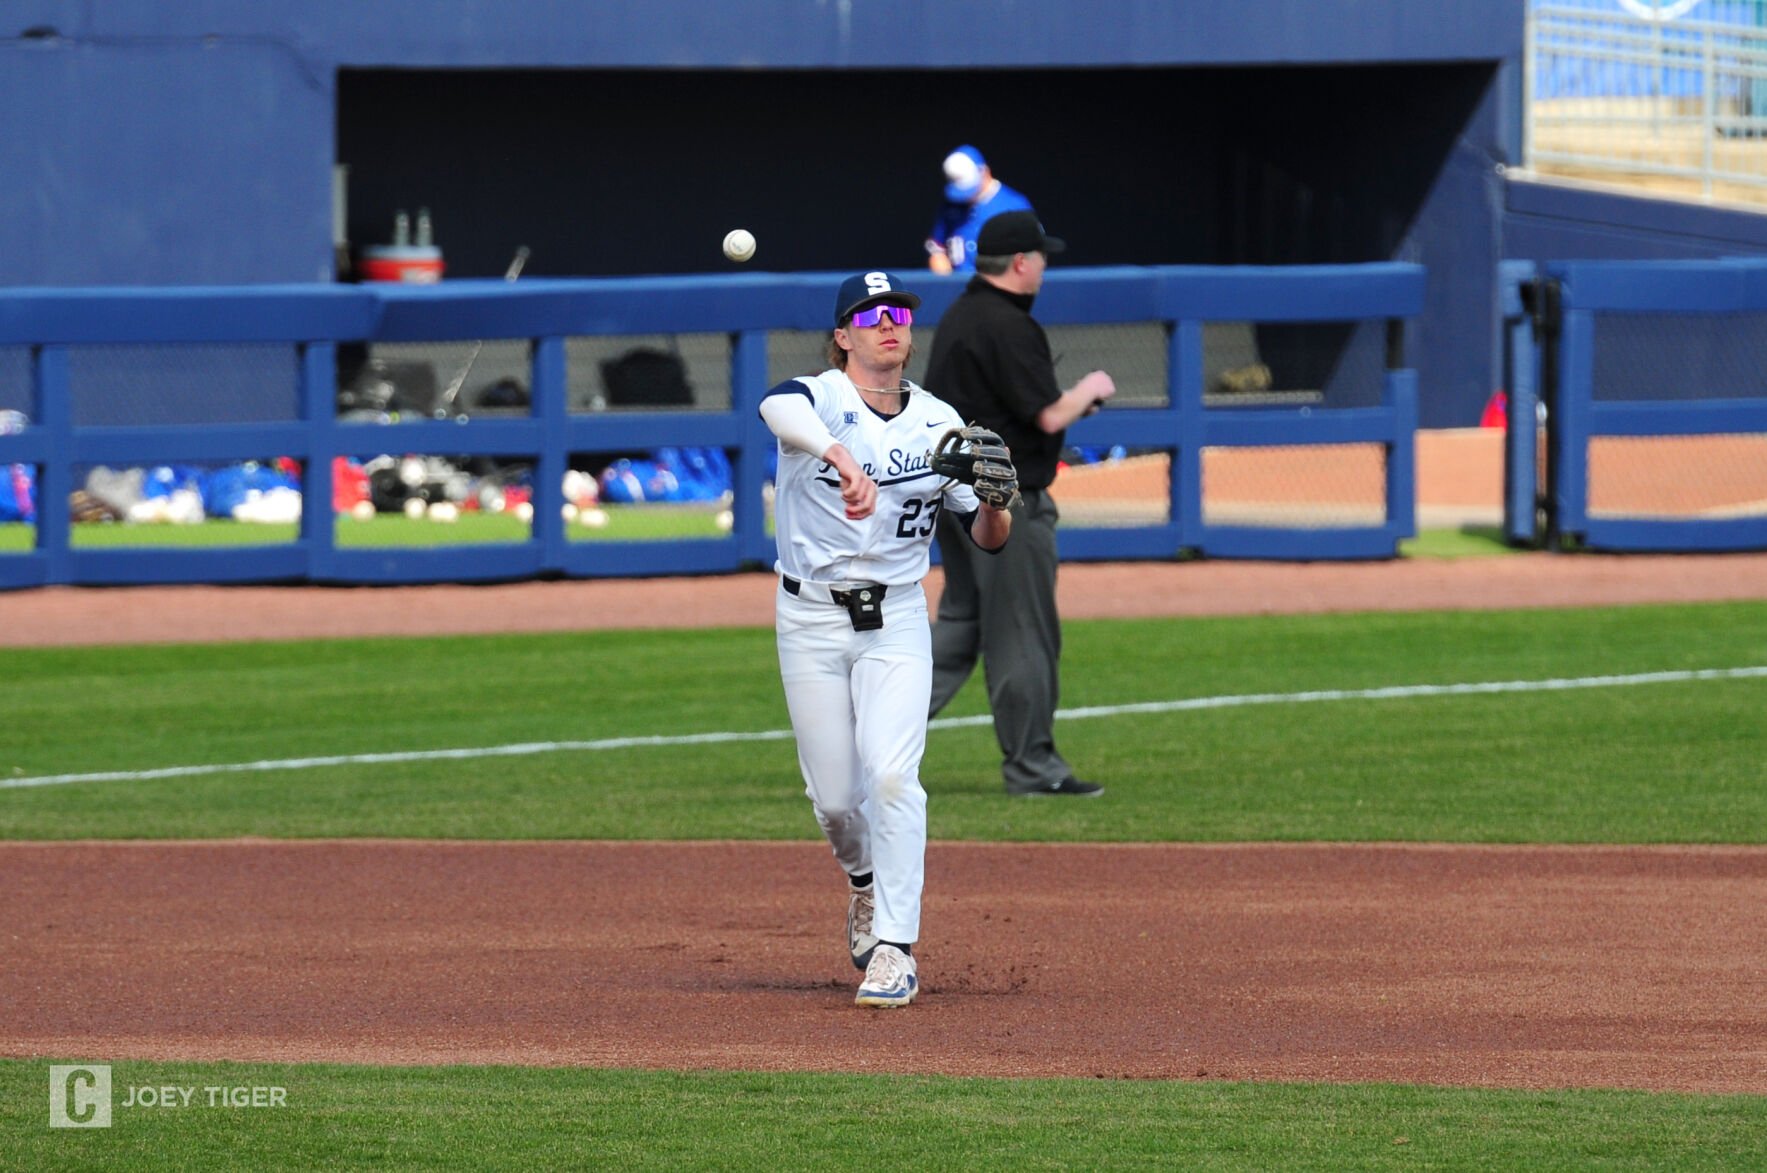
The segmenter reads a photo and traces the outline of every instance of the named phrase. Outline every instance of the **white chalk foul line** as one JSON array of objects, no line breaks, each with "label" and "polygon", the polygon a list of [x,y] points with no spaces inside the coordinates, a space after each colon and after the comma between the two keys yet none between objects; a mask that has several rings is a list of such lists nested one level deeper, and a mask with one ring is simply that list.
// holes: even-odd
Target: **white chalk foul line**
[{"label": "white chalk foul line", "polygon": [[709,743],[780,740],[792,738],[791,731],[763,731],[750,733],[717,733],[675,736],[622,737],[596,740],[523,743],[498,746],[326,756],[203,765],[177,766],[145,770],[35,776],[0,779],[0,789],[105,781],[139,781],[231,773],[245,773],[304,769],[344,765],[364,765],[443,760],[461,760],[650,746],[677,746]]},{"label": "white chalk foul line", "polygon": [[1525,681],[1480,682],[1443,685],[1392,686],[1357,690],[1327,690],[1274,694],[1252,694],[1194,698],[1184,700],[1062,710],[1056,714],[1058,719],[1075,719],[1145,713],[1162,713],[1253,705],[1306,703],[1326,701],[1402,699],[1462,695],[1573,690],[1726,679],[1767,677],[1767,665],[1724,669],[1709,669]]},{"label": "white chalk foul line", "polygon": [[[787,740],[793,736],[789,729],[753,732],[720,732],[672,736],[621,737],[584,741],[550,741],[483,747],[311,757],[250,762],[165,767],[156,769],[0,778],[0,790],[105,781],[144,781],[180,777],[292,770],[337,766],[472,759],[631,748]],[[1767,665],[1735,668],[1690,670],[1523,681],[1508,681],[1216,696],[1059,710],[1057,720],[1082,720],[1128,715],[1155,714],[1248,706],[1358,700],[1383,700],[1465,695],[1557,691],[1767,677]],[[935,719],[928,726],[934,730],[991,725],[989,714],[968,717]]]}]

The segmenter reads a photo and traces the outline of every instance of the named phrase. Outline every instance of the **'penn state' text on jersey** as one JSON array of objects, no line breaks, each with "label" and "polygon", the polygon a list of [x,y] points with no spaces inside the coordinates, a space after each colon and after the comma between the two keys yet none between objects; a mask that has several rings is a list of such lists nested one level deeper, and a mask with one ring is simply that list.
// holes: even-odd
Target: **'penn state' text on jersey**
[{"label": "'penn state' text on jersey", "polygon": [[775,522],[779,572],[799,580],[839,586],[860,583],[903,585],[919,582],[928,572],[930,545],[941,508],[972,514],[980,505],[971,487],[957,483],[949,486],[930,470],[930,452],[947,428],[963,426],[953,407],[904,379],[903,410],[887,418],[869,406],[844,372],[833,368],[819,375],[798,377],[774,387],[767,395],[801,394],[807,397],[835,440],[844,446],[877,484],[877,507],[870,517],[855,521],[846,517],[838,473],[820,457],[783,441],[779,442]]}]

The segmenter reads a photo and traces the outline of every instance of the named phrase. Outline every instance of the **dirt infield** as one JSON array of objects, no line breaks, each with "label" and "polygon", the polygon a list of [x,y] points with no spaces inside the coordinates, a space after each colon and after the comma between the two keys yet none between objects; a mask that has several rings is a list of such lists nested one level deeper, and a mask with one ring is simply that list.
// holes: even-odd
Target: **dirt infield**
[{"label": "dirt infield", "polygon": [[[776,585],[774,575],[749,573],[715,577],[392,587],[191,586],[120,588],[54,587],[0,594],[0,646],[327,638],[717,625],[771,626]],[[1590,606],[1767,598],[1767,554],[1656,556],[1528,553],[1456,560],[1420,559],[1367,563],[1078,563],[1063,565],[1057,587],[1065,619],[1160,616]],[[936,568],[927,579],[928,598],[936,598],[942,578]]]},{"label": "dirt infield", "polygon": [[865,1011],[851,1005],[856,976],[844,956],[844,894],[820,844],[429,843],[423,842],[0,845],[7,964],[0,969],[0,1054],[379,1063],[486,1063],[1191,1079],[1365,1081],[1516,1087],[1600,1086],[1767,1093],[1767,999],[1762,998],[1760,941],[1767,940],[1767,853],[1747,849],[1256,845],[1042,846],[936,843],[930,850],[922,999],[906,1011]]},{"label": "dirt infield", "polygon": [[[1052,846],[934,843],[929,852],[923,1000],[905,1012],[865,1012],[850,1005],[856,975],[840,955],[844,892],[824,846],[811,843],[251,842],[0,844],[0,1055],[387,1063],[509,1063],[1017,1075],[1411,1082],[1506,1087],[1592,1086],[1767,1093],[1767,1015],[1761,942],[1767,939],[1767,849],[1370,845]],[[59,588],[0,595],[0,645],[288,638],[771,622],[771,575],[714,578],[398,588]],[[1767,597],[1767,555],[1618,557],[1543,555],[1346,565],[1225,563],[1064,565],[1060,590],[1066,617],[1582,605]]]}]

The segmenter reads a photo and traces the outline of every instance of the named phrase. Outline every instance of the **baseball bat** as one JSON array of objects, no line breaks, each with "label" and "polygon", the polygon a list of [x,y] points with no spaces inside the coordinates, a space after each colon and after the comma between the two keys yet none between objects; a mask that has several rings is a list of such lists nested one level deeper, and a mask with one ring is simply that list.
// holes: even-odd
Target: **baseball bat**
[{"label": "baseball bat", "polygon": [[[460,370],[447,386],[433,414],[438,419],[447,419],[450,415],[453,404],[461,389],[484,344],[482,339],[474,342],[468,357]],[[505,282],[514,282],[524,267],[530,252],[528,246],[524,245],[517,249],[504,275]]]}]

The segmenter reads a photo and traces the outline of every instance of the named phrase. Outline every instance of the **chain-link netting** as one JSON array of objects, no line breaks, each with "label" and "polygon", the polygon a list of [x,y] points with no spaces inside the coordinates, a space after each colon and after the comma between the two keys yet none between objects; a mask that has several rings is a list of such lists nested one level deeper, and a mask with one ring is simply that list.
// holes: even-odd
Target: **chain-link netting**
[{"label": "chain-link netting", "polygon": [[376,344],[361,350],[340,347],[338,407],[340,418],[385,423],[406,419],[423,420],[437,417],[527,415],[531,402],[531,344],[522,340],[490,340],[482,342],[453,342]]},{"label": "chain-link netting", "polygon": [[1672,520],[1720,520],[1767,515],[1767,433],[1628,437],[1594,436],[1589,444],[1587,498],[1590,517]]},{"label": "chain-link netting", "polygon": [[1313,529],[1377,526],[1388,523],[1385,502],[1386,461],[1384,444],[1364,443],[1204,448],[1202,466],[1203,510],[1205,524]]},{"label": "chain-link netting", "polygon": [[36,528],[40,507],[38,495],[42,472],[41,467],[33,464],[0,462],[0,556],[30,554],[36,543]]},{"label": "chain-link netting", "polygon": [[[563,508],[569,540],[665,540],[718,535],[731,529],[732,454],[722,449],[667,447],[641,450],[590,450],[568,453]],[[340,393],[340,415],[369,422],[396,422],[404,418],[525,416],[531,412],[531,345],[523,340],[376,345]],[[573,414],[663,411],[726,411],[731,406],[732,337],[722,333],[576,335],[565,339],[566,404]],[[401,453],[391,442],[397,433],[389,433],[390,454],[366,461],[375,513],[402,511],[413,517],[449,517],[450,512],[511,513],[531,525],[534,460]]]},{"label": "chain-link netting", "polygon": [[18,411],[30,417],[34,408],[32,386],[31,353],[29,347],[0,347],[0,411]]},{"label": "chain-link netting", "polygon": [[1166,524],[1171,521],[1170,498],[1170,460],[1163,452],[1108,457],[1094,462],[1064,464],[1050,490],[1060,510],[1061,524],[1068,527],[1111,528]]},{"label": "chain-link netting", "polygon": [[[1202,473],[1203,516],[1204,524],[1309,529],[1349,528],[1386,525],[1386,462],[1383,444],[1371,443],[1212,447],[1203,450]],[[1052,487],[1066,525],[1103,528],[1161,524],[1170,521],[1170,460],[1165,454],[1144,454],[1068,466]]]},{"label": "chain-link netting", "polygon": [[[67,348],[70,415],[75,426],[167,426],[293,422],[301,415],[300,359],[296,346],[287,343],[85,344]],[[88,523],[111,522],[138,523],[104,531],[100,542],[104,546],[168,547],[190,544],[178,527],[213,519],[282,523],[275,531],[243,527],[230,545],[292,541],[302,506],[300,469],[283,453],[265,452],[232,461],[186,462],[150,453],[123,466],[75,464],[69,509],[74,547],[89,548],[98,533]]]},{"label": "chain-link netting", "polygon": [[[768,381],[769,387],[799,376],[816,374],[829,369],[828,346],[832,330],[810,331],[774,330],[768,334]],[[914,350],[905,373],[908,378],[918,383],[924,379],[927,355],[930,351],[932,331],[916,326],[914,338]]]},{"label": "chain-link netting", "polygon": [[[37,515],[37,487],[41,482],[41,467],[19,462],[0,462],[0,555],[29,553],[35,541],[34,521]],[[18,433],[32,422],[30,412],[32,407],[30,353],[27,347],[0,347],[0,436]]]},{"label": "chain-link netting", "polygon": [[571,412],[614,410],[727,411],[732,401],[731,380],[732,339],[728,333],[576,336],[567,339],[567,399]]},{"label": "chain-link netting", "polygon": [[[1269,323],[1220,321],[1203,324],[1204,410],[1237,409],[1281,410],[1370,406],[1379,402],[1387,360],[1386,323]],[[1259,525],[1277,528],[1327,528],[1385,524],[1384,450],[1379,444],[1206,449],[1203,457],[1204,521],[1209,524]],[[1103,528],[1166,523],[1170,518],[1169,456],[1155,450],[1125,446],[1105,449],[1070,447],[1067,466],[1054,488],[1066,524]],[[1067,387],[1092,368],[1108,370],[1119,389],[1107,408],[1167,406],[1169,330],[1160,322],[1050,329],[1060,384]]]},{"label": "chain-link netting", "polygon": [[[1767,399],[1767,312],[1704,315],[1611,313],[1595,314],[1592,395],[1596,402]],[[1697,436],[1593,437],[1589,446],[1587,498],[1591,516],[1673,519],[1742,517],[1767,513],[1767,447],[1761,436],[1716,434]]]},{"label": "chain-link netting", "polygon": [[68,350],[69,380],[74,426],[254,423],[299,419],[300,392],[297,348],[287,344],[211,344],[77,345]]},{"label": "chain-link netting", "polygon": [[1168,402],[1167,348],[1169,332],[1163,323],[1143,323],[1053,326],[1046,328],[1059,387],[1070,387],[1092,370],[1104,370],[1111,375],[1118,391],[1111,401],[1114,406],[1161,407]]},{"label": "chain-link netting", "polygon": [[[78,425],[254,422],[299,418],[298,354],[292,345],[78,346],[69,352],[75,421]],[[1204,326],[1205,407],[1288,409],[1377,402],[1385,356],[1382,324],[1212,322]],[[441,417],[523,415],[531,411],[531,344],[524,340],[339,346],[337,414],[367,426]],[[1204,453],[1204,518],[1208,523],[1311,528],[1379,524],[1384,520],[1384,467],[1379,444],[1210,449]],[[572,540],[688,537],[729,529],[732,453],[716,450],[572,453],[565,505]],[[728,410],[731,402],[730,334],[577,336],[566,340],[567,396],[571,411]],[[465,513],[516,513],[524,535],[531,525],[532,461],[407,452],[391,428],[378,455],[362,455],[334,474],[358,479],[358,496],[338,511],[363,520],[383,512],[448,520]],[[1068,525],[1094,527],[1158,524],[1171,520],[1169,458],[1158,450],[1122,446],[1101,451],[1071,447],[1056,492]],[[1119,389],[1111,408],[1167,406],[1170,329],[1162,322],[1050,327],[1058,384],[1068,386],[1093,369],[1109,371]],[[116,469],[76,468],[76,484],[98,488],[125,520],[198,520],[203,489],[195,480],[155,486],[169,474],[153,467]],[[769,332],[769,383],[827,369],[827,330]],[[29,351],[0,349],[0,404],[29,405]],[[923,381],[935,331],[922,330],[907,374]],[[641,504],[648,520],[637,530],[621,521],[621,511]]]},{"label": "chain-link netting", "polygon": [[1592,395],[1596,402],[1752,398],[1767,397],[1767,312],[1711,314],[1648,314],[1607,312],[1594,315],[1594,351]]},{"label": "chain-link netting", "polygon": [[[726,411],[731,405],[731,335],[718,333],[582,335],[565,339],[567,409],[575,414],[614,410]],[[427,419],[437,407],[465,416],[525,414],[531,401],[531,347],[523,340],[493,340],[481,344],[466,342],[375,345],[366,382],[383,384],[377,398],[392,398],[391,407]],[[357,395],[361,407],[376,408],[375,395]]]}]

